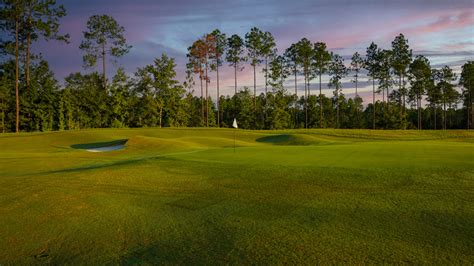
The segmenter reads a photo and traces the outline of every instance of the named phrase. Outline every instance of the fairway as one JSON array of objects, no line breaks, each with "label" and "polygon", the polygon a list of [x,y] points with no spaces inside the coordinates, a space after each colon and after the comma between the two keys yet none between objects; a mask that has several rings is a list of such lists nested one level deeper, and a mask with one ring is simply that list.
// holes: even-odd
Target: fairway
[{"label": "fairway", "polygon": [[[474,131],[414,131],[328,130],[236,131],[236,148],[234,153],[234,130],[228,129],[105,129],[41,133],[5,134],[0,136],[0,265],[41,263],[64,264],[133,264],[137,263],[208,264],[421,263],[452,264],[473,264],[474,257]],[[124,145],[124,149],[99,152],[89,152],[93,148],[114,147]]]}]

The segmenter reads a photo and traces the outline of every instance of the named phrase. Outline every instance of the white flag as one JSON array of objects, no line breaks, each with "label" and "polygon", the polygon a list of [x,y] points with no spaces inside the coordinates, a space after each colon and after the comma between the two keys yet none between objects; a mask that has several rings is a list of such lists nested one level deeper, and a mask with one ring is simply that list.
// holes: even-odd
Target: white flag
[{"label": "white flag", "polygon": [[233,126],[232,124],[233,128],[238,128],[237,122],[235,118],[234,117]]}]

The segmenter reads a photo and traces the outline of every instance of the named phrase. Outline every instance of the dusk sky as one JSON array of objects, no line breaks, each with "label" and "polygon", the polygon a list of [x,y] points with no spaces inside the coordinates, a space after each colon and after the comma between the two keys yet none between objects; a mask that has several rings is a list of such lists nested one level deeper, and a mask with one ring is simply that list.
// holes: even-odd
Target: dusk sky
[{"label": "dusk sky", "polygon": [[[91,15],[100,14],[112,15],[125,29],[127,41],[133,46],[129,54],[119,60],[117,65],[109,68],[109,75],[113,74],[118,66],[123,66],[130,75],[139,67],[149,64],[164,52],[176,59],[178,79],[183,80],[187,48],[198,38],[216,28],[229,35],[238,34],[242,37],[254,26],[272,33],[275,38],[279,53],[283,52],[290,44],[305,37],[314,42],[319,41],[326,42],[330,50],[343,56],[346,64],[350,63],[349,57],[355,50],[364,55],[366,47],[373,41],[383,48],[390,48],[391,41],[401,32],[406,36],[415,54],[424,54],[430,59],[432,66],[439,67],[446,64],[458,71],[463,63],[474,58],[474,0],[451,1],[446,0],[376,1],[271,1],[217,1],[166,0],[154,1],[138,0],[134,1],[114,0],[100,1],[96,0],[66,1],[57,0],[67,8],[68,15],[61,20],[61,32],[71,34],[71,41],[68,45],[55,42],[42,42],[35,44],[35,50],[42,53],[61,82],[69,73],[79,71],[88,72],[82,68],[82,54],[78,47],[82,39],[87,20]],[[226,65],[223,71],[221,85],[223,94],[233,94],[233,72]],[[251,68],[247,66],[239,75],[239,85],[253,87],[253,82]],[[354,94],[353,86],[348,78],[344,84],[343,92],[348,95]],[[257,81],[261,90],[265,82],[261,73]],[[363,96],[368,96],[371,88],[367,86],[361,89]],[[292,90],[291,84],[293,80],[289,78],[287,89]],[[315,89],[317,80],[313,80],[312,88]],[[211,89],[215,86],[215,80],[211,80]],[[327,89],[326,94],[333,94]]]}]

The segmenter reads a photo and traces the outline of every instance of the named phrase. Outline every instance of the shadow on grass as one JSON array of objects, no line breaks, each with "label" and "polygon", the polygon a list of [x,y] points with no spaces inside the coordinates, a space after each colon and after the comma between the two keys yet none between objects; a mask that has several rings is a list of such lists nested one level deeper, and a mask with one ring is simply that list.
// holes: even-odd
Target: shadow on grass
[{"label": "shadow on grass", "polygon": [[88,143],[80,144],[74,144],[70,146],[71,148],[76,149],[89,149],[100,148],[109,147],[113,146],[124,145],[127,143],[128,139],[121,139],[112,141],[104,142]]},{"label": "shadow on grass", "polygon": [[274,135],[262,137],[256,139],[257,142],[266,143],[278,144],[287,142],[293,140],[293,138],[291,135],[287,134],[281,134],[277,135]]}]

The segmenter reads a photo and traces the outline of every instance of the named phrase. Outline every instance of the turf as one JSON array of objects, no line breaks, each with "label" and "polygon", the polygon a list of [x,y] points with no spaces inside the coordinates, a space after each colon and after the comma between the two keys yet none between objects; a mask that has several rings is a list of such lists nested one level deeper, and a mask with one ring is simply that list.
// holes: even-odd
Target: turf
[{"label": "turf", "polygon": [[[237,130],[234,153],[234,131],[227,129],[106,129],[96,130],[10,135],[0,135],[0,264],[33,264],[40,263],[63,264],[236,264],[397,263],[473,264],[474,258],[474,131],[420,131],[320,130],[255,131]],[[100,153],[90,153],[83,149],[124,144],[125,150]]]}]

